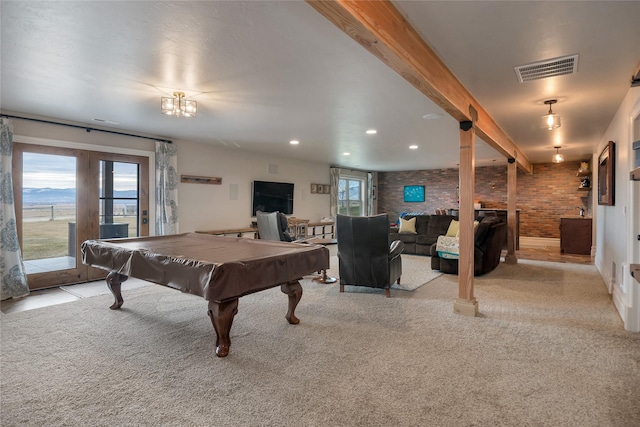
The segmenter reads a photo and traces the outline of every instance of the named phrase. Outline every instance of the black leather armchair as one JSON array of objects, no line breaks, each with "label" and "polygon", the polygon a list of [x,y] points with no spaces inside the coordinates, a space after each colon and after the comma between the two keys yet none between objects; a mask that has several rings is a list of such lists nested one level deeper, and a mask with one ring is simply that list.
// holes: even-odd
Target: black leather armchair
[{"label": "black leather armchair", "polygon": [[402,268],[401,254],[405,245],[399,240],[393,241],[389,246],[389,220],[386,214],[366,217],[356,217],[337,215],[337,238],[340,282],[340,292],[344,292],[344,285],[349,285],[379,288],[385,288],[386,297],[390,297],[390,287],[395,282],[400,283]]}]

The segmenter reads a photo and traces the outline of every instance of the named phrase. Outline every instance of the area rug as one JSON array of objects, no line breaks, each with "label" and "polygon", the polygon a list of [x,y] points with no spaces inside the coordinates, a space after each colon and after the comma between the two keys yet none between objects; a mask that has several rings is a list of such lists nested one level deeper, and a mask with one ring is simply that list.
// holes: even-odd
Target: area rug
[{"label": "area rug", "polygon": [[[413,291],[442,275],[442,272],[431,270],[431,258],[426,256],[408,255],[402,254],[402,274],[400,284],[395,283],[391,288],[406,291]],[[337,255],[331,255],[330,260],[330,267],[327,271],[328,276],[336,278],[339,283],[339,267]],[[344,290],[351,291],[358,291],[383,292],[383,290],[363,287],[346,286]]]}]

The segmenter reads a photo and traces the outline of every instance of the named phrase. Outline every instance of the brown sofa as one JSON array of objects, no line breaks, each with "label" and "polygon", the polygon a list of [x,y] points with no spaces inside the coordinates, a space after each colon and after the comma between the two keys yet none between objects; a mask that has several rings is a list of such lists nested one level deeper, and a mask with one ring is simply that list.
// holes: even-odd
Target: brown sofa
[{"label": "brown sofa", "polygon": [[[474,275],[476,276],[488,273],[497,267],[500,261],[503,243],[506,238],[507,230],[507,224],[501,218],[494,216],[483,217],[478,225],[474,234]],[[445,273],[454,274],[458,274],[458,259],[439,258],[436,248],[436,242],[430,248],[431,264],[432,270],[439,270]]]},{"label": "brown sofa", "polygon": [[404,254],[424,255],[430,256],[431,250],[431,246],[436,243],[438,236],[446,234],[451,221],[458,218],[450,215],[407,215],[402,218],[407,220],[416,217],[416,233],[398,233],[398,227],[391,227],[389,237],[390,243],[396,240],[401,240],[404,244]]}]

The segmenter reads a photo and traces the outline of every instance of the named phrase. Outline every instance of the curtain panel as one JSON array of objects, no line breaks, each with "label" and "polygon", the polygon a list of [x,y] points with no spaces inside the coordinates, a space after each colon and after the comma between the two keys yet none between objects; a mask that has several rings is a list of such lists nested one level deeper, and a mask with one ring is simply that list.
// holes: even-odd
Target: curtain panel
[{"label": "curtain panel", "polygon": [[158,141],[156,141],[156,154],[155,158],[156,168],[155,196],[156,212],[156,223],[155,232],[158,236],[178,233],[178,186],[177,163],[177,148],[174,144]]},{"label": "curtain panel", "polygon": [[0,134],[0,277],[1,281],[0,294],[0,300],[25,296],[30,294],[18,239],[13,191],[12,174],[12,160],[13,136],[9,120],[2,119]]},{"label": "curtain panel", "polygon": [[338,188],[340,176],[340,169],[335,167],[331,167],[330,170],[330,215],[335,222],[337,218],[338,204]]}]

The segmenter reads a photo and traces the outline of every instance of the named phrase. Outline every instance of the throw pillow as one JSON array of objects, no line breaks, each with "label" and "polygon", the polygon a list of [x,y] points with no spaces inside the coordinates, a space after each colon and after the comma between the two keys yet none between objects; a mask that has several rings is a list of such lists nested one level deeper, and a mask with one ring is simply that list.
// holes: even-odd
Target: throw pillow
[{"label": "throw pillow", "polygon": [[451,220],[450,224],[446,233],[445,236],[450,237],[455,237],[458,235],[459,231],[459,221],[455,220]]},{"label": "throw pillow", "polygon": [[416,230],[415,225],[416,219],[414,216],[413,218],[406,220],[403,218],[399,218],[400,223],[399,232],[400,233],[416,234]]}]

